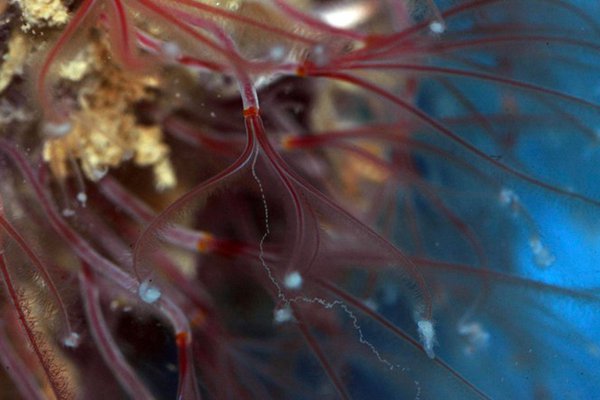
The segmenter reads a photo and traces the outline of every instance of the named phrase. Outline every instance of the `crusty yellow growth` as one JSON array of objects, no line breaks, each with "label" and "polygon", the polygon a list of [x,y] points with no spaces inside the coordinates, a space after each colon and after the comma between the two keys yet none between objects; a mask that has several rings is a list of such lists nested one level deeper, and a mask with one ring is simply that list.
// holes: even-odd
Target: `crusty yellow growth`
[{"label": "crusty yellow growth", "polygon": [[157,190],[166,190],[176,185],[176,178],[169,157],[169,147],[163,143],[162,130],[157,126],[147,126],[138,124],[133,112],[133,104],[150,98],[149,89],[158,85],[158,79],[148,75],[128,73],[109,61],[110,53],[106,46],[99,40],[90,45],[71,61],[60,68],[59,77],[75,82],[78,87],[78,98],[79,110],[74,111],[69,122],[70,126],[65,135],[47,140],[44,147],[44,159],[48,162],[53,173],[59,178],[64,178],[68,175],[74,161],[78,161],[86,177],[93,181],[97,181],[111,168],[117,167],[125,161],[131,160],[134,164],[143,167],[152,166]]},{"label": "crusty yellow growth", "polygon": [[27,58],[28,52],[30,47],[24,36],[18,32],[14,32],[11,37],[8,47],[8,52],[3,57],[3,61],[0,67],[0,92],[2,92],[9,84],[14,76],[23,73],[23,66]]},{"label": "crusty yellow growth", "polygon": [[26,30],[37,27],[54,27],[64,25],[68,20],[69,16],[66,6],[59,0],[16,0],[22,10],[22,14],[24,21],[23,29]]},{"label": "crusty yellow growth", "polygon": [[76,82],[81,81],[85,75],[93,71],[93,67],[96,57],[94,47],[90,46],[78,52],[73,59],[61,64],[59,70],[59,74],[60,78]]}]

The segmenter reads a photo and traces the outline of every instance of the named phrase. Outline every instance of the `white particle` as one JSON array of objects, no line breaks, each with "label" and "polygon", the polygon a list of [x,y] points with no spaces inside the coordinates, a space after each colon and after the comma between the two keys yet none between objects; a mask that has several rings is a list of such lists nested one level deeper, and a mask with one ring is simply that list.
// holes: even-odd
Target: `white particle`
[{"label": "white particle", "polygon": [[273,46],[270,50],[270,56],[272,60],[277,61],[281,61],[285,55],[285,51],[283,46]]},{"label": "white particle", "polygon": [[469,345],[466,349],[466,353],[470,355],[476,351],[481,349],[487,347],[490,338],[490,334],[480,323],[476,322],[469,322],[467,323],[460,323],[458,327],[458,333],[462,336],[466,337]]},{"label": "white particle", "polygon": [[151,304],[155,302],[159,299],[161,295],[161,291],[157,287],[152,285],[149,281],[143,281],[139,287],[138,293],[141,299],[145,302]]},{"label": "white particle", "polygon": [[419,335],[425,351],[427,355],[432,360],[435,356],[433,349],[435,342],[435,333],[432,321],[426,320],[419,320],[417,324],[418,328]]},{"label": "white particle", "polygon": [[281,324],[290,321],[292,318],[292,313],[290,308],[289,307],[286,307],[275,310],[274,315],[274,322],[277,324]]},{"label": "white particle", "polygon": [[364,299],[364,304],[370,309],[374,311],[376,311],[378,307],[377,303],[375,300],[371,299],[366,299],[365,301]]},{"label": "white particle", "polygon": [[324,46],[319,44],[320,45],[316,45],[313,49],[312,57],[314,62],[317,66],[324,66],[329,63],[330,59],[326,49]]},{"label": "white particle", "polygon": [[445,24],[439,21],[434,21],[430,23],[429,28],[433,33],[440,34],[445,32],[446,28]]},{"label": "white particle", "polygon": [[64,346],[65,346],[69,348],[77,348],[80,342],[80,335],[74,332],[71,332],[63,341]]},{"label": "white particle", "polygon": [[552,253],[541,241],[538,237],[532,237],[529,242],[530,247],[533,253],[535,262],[538,266],[543,268],[551,266],[555,262],[556,258]]},{"label": "white particle", "polygon": [[87,201],[87,196],[85,192],[79,192],[76,197],[77,197],[77,199],[84,207]]},{"label": "white particle", "polygon": [[55,137],[59,137],[64,136],[70,132],[73,126],[68,122],[60,123],[56,123],[48,122],[44,124],[43,128],[43,132],[49,136]]},{"label": "white particle", "polygon": [[294,290],[300,289],[302,285],[303,281],[303,279],[299,272],[294,271],[294,272],[289,273],[284,279],[284,286],[289,289]]},{"label": "white particle", "polygon": [[95,181],[97,181],[104,177],[107,173],[108,171],[108,167],[106,166],[100,166],[102,167],[98,167],[92,168],[91,172]]},{"label": "white particle", "polygon": [[505,188],[503,188],[500,193],[500,201],[502,205],[507,206],[511,206],[518,202],[519,200],[518,196],[512,190]]},{"label": "white particle", "polygon": [[162,44],[161,49],[163,55],[170,61],[174,61],[178,60],[181,56],[181,50],[178,44],[174,42],[166,42]]}]

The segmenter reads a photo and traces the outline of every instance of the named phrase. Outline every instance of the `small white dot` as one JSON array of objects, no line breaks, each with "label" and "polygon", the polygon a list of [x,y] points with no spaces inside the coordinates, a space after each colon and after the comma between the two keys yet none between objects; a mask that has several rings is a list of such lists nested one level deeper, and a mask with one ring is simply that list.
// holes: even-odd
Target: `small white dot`
[{"label": "small white dot", "polygon": [[161,49],[163,54],[167,59],[171,61],[175,61],[179,59],[181,56],[181,50],[178,44],[173,42],[164,42]]},{"label": "small white dot", "polygon": [[284,307],[286,308],[282,308],[275,310],[274,315],[274,322],[277,324],[281,324],[290,321],[292,318],[292,313],[290,308],[288,307]]},{"label": "small white dot", "polygon": [[425,351],[427,355],[432,360],[435,356],[433,349],[436,340],[435,337],[435,333],[432,321],[426,320],[419,320],[417,324],[418,328],[419,335]]},{"label": "small white dot", "polygon": [[552,253],[541,241],[539,237],[535,236],[530,239],[529,244],[534,256],[534,260],[539,267],[548,267],[552,265],[556,261],[556,257]]},{"label": "small white dot", "polygon": [[505,188],[503,188],[500,193],[500,200],[501,204],[506,206],[511,205],[513,205],[519,201],[518,196],[512,190]]},{"label": "small white dot", "polygon": [[313,49],[312,56],[314,63],[318,66],[324,66],[328,64],[330,60],[327,50],[323,45],[319,44],[320,45],[316,45]]},{"label": "small white dot", "polygon": [[138,293],[141,299],[145,302],[151,304],[155,302],[159,299],[161,295],[161,291],[156,287],[152,285],[149,281],[144,281],[139,287]]},{"label": "small white dot", "polygon": [[106,175],[108,171],[108,167],[106,166],[101,166],[97,167],[94,167],[91,171],[91,172],[93,176],[93,180],[97,181],[101,179]]},{"label": "small white dot", "polygon": [[270,51],[270,55],[273,60],[278,61],[282,60],[285,55],[285,50],[283,46],[273,46]]},{"label": "small white dot", "polygon": [[68,122],[60,123],[56,123],[48,122],[44,124],[43,130],[46,135],[54,137],[59,137],[64,136],[70,132],[73,126]]},{"label": "small white dot", "polygon": [[292,290],[296,290],[302,287],[303,279],[299,272],[294,271],[296,272],[292,272],[285,277],[284,282],[285,287]]},{"label": "small white dot", "polygon": [[77,195],[77,199],[81,204],[85,206],[85,205],[87,201],[87,196],[85,192],[79,192]]},{"label": "small white dot", "polygon": [[444,33],[446,29],[445,25],[442,22],[436,21],[430,23],[429,27],[432,32],[438,34]]},{"label": "small white dot", "polygon": [[374,311],[376,311],[378,307],[377,303],[375,300],[371,299],[366,299],[365,301],[364,299],[364,304],[370,309]]},{"label": "small white dot", "polygon": [[77,348],[80,342],[80,335],[74,332],[71,332],[63,341],[63,343],[66,347],[71,348]]}]

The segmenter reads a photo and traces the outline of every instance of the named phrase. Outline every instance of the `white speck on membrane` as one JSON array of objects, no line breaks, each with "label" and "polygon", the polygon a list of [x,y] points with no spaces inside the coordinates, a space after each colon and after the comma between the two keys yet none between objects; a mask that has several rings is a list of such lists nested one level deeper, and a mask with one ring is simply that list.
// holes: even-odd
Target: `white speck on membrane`
[{"label": "white speck on membrane", "polygon": [[284,282],[283,282],[285,287],[291,290],[296,290],[301,288],[303,281],[303,279],[299,272],[291,272],[284,278]]},{"label": "white speck on membrane", "polygon": [[161,291],[155,286],[153,286],[149,281],[145,281],[140,284],[139,288],[138,293],[141,299],[145,302],[151,304],[155,302],[159,299],[161,295]]},{"label": "white speck on membrane", "polygon": [[91,171],[92,174],[95,180],[99,180],[104,177],[107,173],[108,171],[108,167],[104,166],[103,166],[99,168],[93,168]]},{"label": "white speck on membrane", "polygon": [[178,60],[181,56],[182,53],[180,48],[178,44],[174,42],[164,42],[162,45],[161,49],[164,56],[170,61],[174,61]]},{"label": "white speck on membrane", "polygon": [[87,196],[85,192],[79,192],[77,195],[77,199],[81,205],[82,204],[84,207],[87,201]]},{"label": "white speck on membrane", "polygon": [[71,332],[63,341],[64,346],[65,346],[69,348],[77,348],[80,342],[80,335],[74,332]]},{"label": "white speck on membrane", "polygon": [[517,195],[512,190],[505,188],[503,188],[500,193],[500,203],[504,206],[511,206],[519,202],[519,199]]},{"label": "white speck on membrane", "polygon": [[364,302],[365,305],[370,309],[374,311],[376,311],[378,307],[378,305],[376,301],[372,299],[366,299]]},{"label": "white speck on membrane", "polygon": [[534,256],[535,263],[540,267],[546,268],[550,266],[554,263],[556,258],[551,252],[541,241],[538,237],[534,237],[530,239],[529,244]]},{"label": "white speck on membrane", "polygon": [[275,61],[282,61],[285,55],[285,50],[283,46],[277,45],[278,46],[273,46],[270,50],[270,55],[271,59]]},{"label": "white speck on membrane", "polygon": [[431,359],[435,358],[433,347],[435,343],[435,333],[432,321],[426,320],[419,320],[417,324],[419,336],[427,356]]},{"label": "white speck on membrane", "polygon": [[433,21],[435,22],[431,22],[431,23],[429,26],[430,29],[433,33],[440,34],[445,32],[446,28],[444,23],[437,21]]},{"label": "white speck on membrane", "polygon": [[47,122],[43,127],[44,133],[49,136],[55,137],[59,137],[63,136],[67,134],[72,130],[72,126],[69,122],[59,123],[55,123]]},{"label": "white speck on membrane", "polygon": [[459,323],[458,329],[458,333],[462,336],[466,337],[467,341],[469,342],[469,346],[467,350],[467,354],[470,354],[476,351],[484,348],[488,346],[491,334],[478,322]]},{"label": "white speck on membrane", "polygon": [[326,48],[322,45],[318,45],[313,48],[313,60],[317,66],[324,66],[329,63],[329,56],[328,56]]},{"label": "white speck on membrane", "polygon": [[288,307],[283,307],[285,308],[280,308],[274,311],[274,322],[277,324],[281,324],[290,321],[292,318],[292,312],[290,308]]}]

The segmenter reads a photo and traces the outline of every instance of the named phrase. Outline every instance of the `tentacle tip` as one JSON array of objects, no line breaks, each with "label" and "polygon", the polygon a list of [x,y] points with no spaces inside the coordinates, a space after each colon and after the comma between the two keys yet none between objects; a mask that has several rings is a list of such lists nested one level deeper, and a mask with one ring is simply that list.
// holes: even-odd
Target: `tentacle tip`
[{"label": "tentacle tip", "polygon": [[274,312],[274,323],[277,325],[283,324],[293,320],[293,313],[290,307],[288,306],[284,306],[284,307],[276,309]]},{"label": "tentacle tip", "polygon": [[61,137],[67,135],[72,129],[72,125],[69,121],[60,123],[52,122],[46,122],[43,127],[43,131],[47,136],[52,137]]},{"label": "tentacle tip", "polygon": [[73,217],[76,213],[73,209],[69,208],[66,208],[62,210],[62,213],[63,217],[68,218]]},{"label": "tentacle tip", "polygon": [[301,288],[303,284],[303,279],[302,275],[298,272],[297,271],[293,271],[286,275],[284,279],[284,286],[288,289],[293,290],[297,290]]},{"label": "tentacle tip", "polygon": [[150,283],[150,281],[146,280],[140,284],[138,291],[140,298],[145,302],[149,304],[155,303],[162,295],[160,289]]},{"label": "tentacle tip", "polygon": [[79,334],[75,332],[70,332],[63,340],[63,345],[68,348],[72,348],[73,349],[78,347],[81,341],[81,338]]},{"label": "tentacle tip", "polygon": [[434,326],[432,321],[428,320],[418,320],[417,324],[419,336],[423,346],[423,350],[426,352],[427,356],[431,359],[435,359],[435,354],[433,348],[436,342]]},{"label": "tentacle tip", "polygon": [[444,22],[442,21],[434,21],[429,24],[429,28],[432,33],[437,34],[443,34],[446,30],[446,26]]},{"label": "tentacle tip", "polygon": [[182,51],[179,45],[175,42],[168,41],[163,43],[162,42],[161,51],[162,55],[165,57],[168,62],[175,63],[183,56]]},{"label": "tentacle tip", "polygon": [[85,207],[88,199],[87,194],[84,192],[82,191],[78,193],[76,197],[78,202],[80,203],[82,207]]}]

